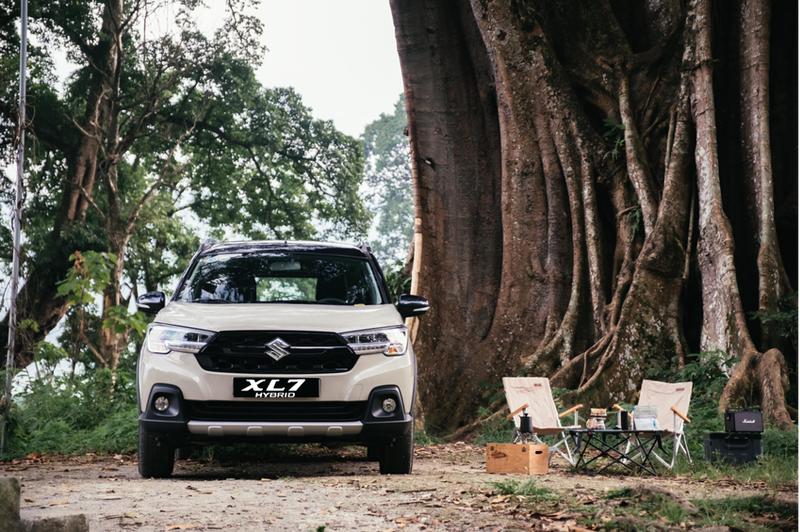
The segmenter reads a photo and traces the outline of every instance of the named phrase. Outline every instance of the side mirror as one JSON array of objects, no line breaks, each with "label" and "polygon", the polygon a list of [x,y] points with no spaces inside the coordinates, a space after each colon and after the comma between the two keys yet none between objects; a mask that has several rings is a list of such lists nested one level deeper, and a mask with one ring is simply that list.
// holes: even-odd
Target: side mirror
[{"label": "side mirror", "polygon": [[148,292],[138,297],[137,304],[137,309],[146,314],[155,314],[165,307],[165,302],[166,298],[164,292],[157,291],[155,292]]},{"label": "side mirror", "polygon": [[396,308],[402,317],[406,318],[415,316],[419,316],[425,313],[429,310],[429,303],[424,297],[402,294],[399,298]]}]

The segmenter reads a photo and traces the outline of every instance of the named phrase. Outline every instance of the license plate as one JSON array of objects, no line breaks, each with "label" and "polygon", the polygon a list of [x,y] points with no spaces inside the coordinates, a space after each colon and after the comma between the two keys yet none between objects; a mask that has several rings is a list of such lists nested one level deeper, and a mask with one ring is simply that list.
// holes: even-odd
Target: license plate
[{"label": "license plate", "polygon": [[319,378],[288,378],[255,377],[251,378],[233,378],[233,397],[240,397],[259,398],[266,399],[281,399],[305,397],[319,397]]}]

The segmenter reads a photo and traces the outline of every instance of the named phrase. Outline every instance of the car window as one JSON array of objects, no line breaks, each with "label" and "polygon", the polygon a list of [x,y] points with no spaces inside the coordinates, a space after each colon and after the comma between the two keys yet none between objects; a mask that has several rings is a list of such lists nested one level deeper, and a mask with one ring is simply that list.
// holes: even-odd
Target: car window
[{"label": "car window", "polygon": [[339,305],[369,305],[384,304],[373,271],[366,259],[330,256],[306,253],[256,253],[218,254],[201,258],[180,291],[177,300],[187,302],[262,303],[305,303]]}]

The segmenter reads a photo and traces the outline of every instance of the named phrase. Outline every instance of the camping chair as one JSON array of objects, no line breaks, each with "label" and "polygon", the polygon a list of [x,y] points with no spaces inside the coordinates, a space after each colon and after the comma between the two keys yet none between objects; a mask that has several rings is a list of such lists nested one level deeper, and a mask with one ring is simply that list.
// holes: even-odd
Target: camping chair
[{"label": "camping chair", "polygon": [[684,423],[691,422],[687,416],[692,390],[692,382],[672,383],[665,383],[656,381],[644,380],[642,386],[637,406],[657,406],[657,416],[658,428],[662,430],[662,442],[671,437],[673,441],[672,457],[669,463],[654,451],[651,456],[653,456],[668,468],[673,468],[679,450],[685,454],[691,464],[691,459],[687,445],[684,430]]},{"label": "camping chair", "polygon": [[[574,412],[575,416],[575,423],[574,428],[578,426],[578,410],[583,405],[577,405],[559,415],[552,395],[548,379],[531,377],[513,378],[506,377],[502,380],[512,418],[527,404],[526,410],[532,419],[533,429],[533,442],[540,444],[546,444],[538,437],[553,435],[555,439],[553,445],[548,446],[550,460],[556,451],[572,465],[576,463],[572,455],[568,435],[561,424],[560,419]],[[517,418],[514,418],[515,428],[512,443],[520,436]]]}]

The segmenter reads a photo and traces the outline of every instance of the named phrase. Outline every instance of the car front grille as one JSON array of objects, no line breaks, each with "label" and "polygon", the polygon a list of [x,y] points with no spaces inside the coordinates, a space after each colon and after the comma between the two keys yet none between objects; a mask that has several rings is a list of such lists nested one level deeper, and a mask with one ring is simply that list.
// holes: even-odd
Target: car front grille
[{"label": "car front grille", "polygon": [[[264,331],[228,331],[217,334],[209,344],[195,355],[201,367],[207,371],[246,374],[299,374],[340,373],[350,371],[355,365],[358,358],[338,334],[329,333],[284,331],[286,332]],[[268,354],[271,350],[268,344],[282,339],[283,351],[289,353],[277,360]]]},{"label": "car front grille", "polygon": [[185,401],[190,420],[200,421],[241,421],[264,422],[345,422],[362,420],[367,405],[367,401],[347,402],[338,401],[290,402],[232,401]]}]

